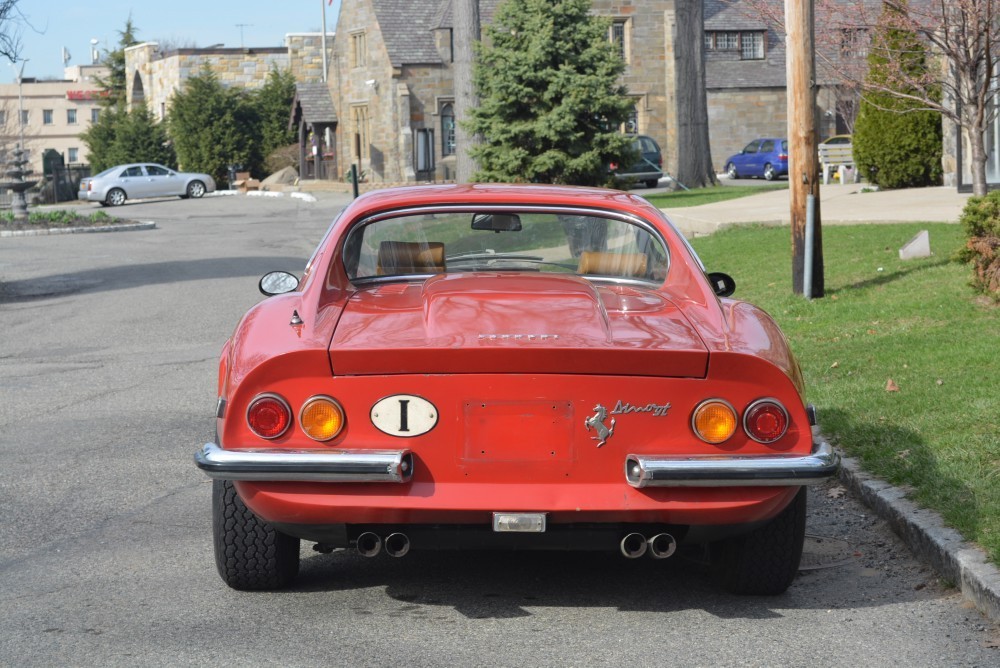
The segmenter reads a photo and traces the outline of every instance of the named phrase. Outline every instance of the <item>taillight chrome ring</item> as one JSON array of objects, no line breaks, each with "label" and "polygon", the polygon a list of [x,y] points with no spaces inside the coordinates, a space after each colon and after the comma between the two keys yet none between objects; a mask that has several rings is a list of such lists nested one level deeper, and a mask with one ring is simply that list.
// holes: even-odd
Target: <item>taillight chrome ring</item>
[{"label": "taillight chrome ring", "polygon": [[[247,407],[246,416],[246,421],[248,426],[253,433],[262,438],[270,440],[278,438],[287,432],[292,423],[292,412],[290,406],[286,400],[279,395],[272,393],[262,393],[254,398]],[[279,430],[263,432],[254,426],[254,421],[250,418],[254,408],[264,401],[273,401],[280,405],[284,411],[284,424]]]},{"label": "taillight chrome ring", "polygon": [[[774,443],[785,435],[790,423],[789,414],[781,402],[774,398],[766,397],[754,401],[745,409],[742,422],[745,433],[753,440],[759,443],[766,444]],[[761,436],[756,430],[751,428],[750,421],[756,417],[758,410],[765,406],[771,406],[777,409],[780,414],[780,427],[767,436]]]}]

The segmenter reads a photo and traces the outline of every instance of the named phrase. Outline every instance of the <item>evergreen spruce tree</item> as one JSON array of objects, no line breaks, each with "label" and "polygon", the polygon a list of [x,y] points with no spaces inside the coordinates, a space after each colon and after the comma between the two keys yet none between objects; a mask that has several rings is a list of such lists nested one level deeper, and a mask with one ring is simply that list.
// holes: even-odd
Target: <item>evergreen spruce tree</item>
[{"label": "evergreen spruce tree", "polygon": [[617,130],[626,120],[633,104],[619,80],[625,66],[608,39],[609,21],[590,15],[590,0],[508,0],[498,8],[492,25],[486,29],[484,41],[479,45],[473,79],[481,105],[472,111],[466,129],[482,138],[482,143],[469,150],[480,166],[475,181],[532,182],[592,185],[604,185],[609,179],[608,164],[614,162],[627,164],[632,157],[631,140]]},{"label": "evergreen spruce tree", "polygon": [[88,146],[88,159],[93,175],[122,162],[116,158],[116,136],[121,122],[127,118],[125,55],[125,48],[138,43],[136,36],[138,30],[129,15],[123,30],[119,31],[119,40],[118,47],[111,51],[106,51],[103,62],[110,72],[106,78],[97,78],[97,82],[103,93],[99,119],[80,135],[82,140]]},{"label": "evergreen spruce tree", "polygon": [[287,146],[296,142],[296,134],[289,126],[289,114],[295,95],[295,79],[290,70],[271,69],[263,86],[252,96],[260,118],[259,142],[261,155],[267,156],[273,151]]},{"label": "evergreen spruce tree", "polygon": [[152,114],[145,105],[139,105],[123,116],[118,122],[111,151],[112,165],[136,162],[153,162],[176,168],[176,157],[163,124],[156,122]]},{"label": "evergreen spruce tree", "polygon": [[225,89],[207,64],[199,74],[188,78],[183,89],[173,96],[168,117],[168,127],[180,167],[185,170],[208,173],[219,182],[227,181],[229,165],[240,165],[244,170],[259,173],[262,160],[257,133],[259,126],[259,114],[248,96],[234,89]]},{"label": "evergreen spruce tree", "polygon": [[926,105],[886,92],[877,92],[878,88],[890,88],[904,94],[915,92],[906,90],[891,73],[893,69],[899,67],[910,76],[918,79],[928,68],[926,48],[917,35],[912,32],[896,27],[891,13],[898,10],[885,7],[882,20],[887,27],[879,31],[880,38],[869,52],[868,91],[862,98],[853,138],[854,159],[861,174],[880,187],[897,188],[939,185],[942,177],[942,131],[940,114],[926,109]]}]

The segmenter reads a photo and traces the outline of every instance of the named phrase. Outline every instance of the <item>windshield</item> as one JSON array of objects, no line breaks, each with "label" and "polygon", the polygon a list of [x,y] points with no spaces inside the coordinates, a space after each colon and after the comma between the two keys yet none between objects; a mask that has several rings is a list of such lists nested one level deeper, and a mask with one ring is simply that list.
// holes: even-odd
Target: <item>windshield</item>
[{"label": "windshield", "polygon": [[348,276],[352,281],[391,276],[423,276],[440,273],[484,271],[525,271],[583,275],[608,279],[631,279],[660,282],[666,277],[668,258],[662,241],[651,228],[635,222],[593,214],[587,215],[530,211],[497,210],[480,212],[466,211],[422,212],[381,219],[355,227],[347,237],[344,253],[344,263]]}]

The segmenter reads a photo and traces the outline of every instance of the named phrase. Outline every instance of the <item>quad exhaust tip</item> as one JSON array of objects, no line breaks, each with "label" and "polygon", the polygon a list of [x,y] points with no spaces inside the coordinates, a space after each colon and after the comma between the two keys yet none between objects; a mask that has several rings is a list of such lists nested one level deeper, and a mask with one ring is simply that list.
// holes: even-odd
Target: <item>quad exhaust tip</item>
[{"label": "quad exhaust tip", "polygon": [[382,540],[378,535],[372,532],[364,532],[357,537],[356,544],[356,548],[359,554],[366,557],[371,558],[378,555],[382,548]]},{"label": "quad exhaust tip", "polygon": [[356,548],[358,553],[365,557],[371,558],[377,556],[384,547],[385,553],[392,557],[399,558],[404,556],[410,551],[410,541],[407,535],[402,533],[392,533],[383,540],[380,536],[373,532],[368,531],[360,534],[356,540]]},{"label": "quad exhaust tip", "polygon": [[400,533],[394,533],[385,538],[385,549],[387,554],[392,557],[399,558],[404,556],[410,551],[410,541],[407,535]]},{"label": "quad exhaust tip", "polygon": [[620,548],[622,553],[626,558],[633,559],[639,558],[646,553],[648,546],[648,542],[645,536],[640,533],[634,532],[626,535],[622,540],[620,544]]},{"label": "quad exhaust tip", "polygon": [[621,553],[627,558],[632,559],[640,558],[648,552],[653,559],[666,559],[675,553],[677,545],[675,538],[671,534],[665,533],[657,534],[649,538],[637,531],[626,535],[621,541],[620,546]]}]

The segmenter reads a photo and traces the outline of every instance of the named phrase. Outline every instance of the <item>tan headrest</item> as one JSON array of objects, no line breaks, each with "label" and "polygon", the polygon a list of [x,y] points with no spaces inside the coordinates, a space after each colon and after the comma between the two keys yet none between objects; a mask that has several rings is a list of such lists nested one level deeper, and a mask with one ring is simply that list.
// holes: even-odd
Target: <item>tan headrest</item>
[{"label": "tan headrest", "polygon": [[595,251],[583,251],[580,257],[578,269],[578,273],[583,274],[614,276],[625,276],[636,277],[645,275],[647,267],[647,257],[640,253],[618,253]]},{"label": "tan headrest", "polygon": [[388,275],[418,273],[441,273],[445,271],[445,251],[443,242],[416,242],[384,241],[380,243],[377,261],[377,275]]}]

